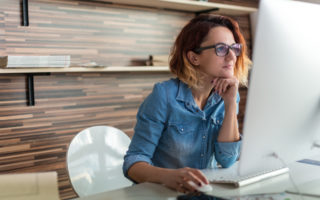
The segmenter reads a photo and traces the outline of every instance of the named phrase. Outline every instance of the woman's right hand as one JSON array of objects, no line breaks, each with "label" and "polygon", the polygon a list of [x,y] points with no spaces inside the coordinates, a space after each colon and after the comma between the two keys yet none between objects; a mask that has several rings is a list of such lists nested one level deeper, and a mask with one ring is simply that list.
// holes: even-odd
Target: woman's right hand
[{"label": "woman's right hand", "polygon": [[187,193],[196,192],[196,188],[188,183],[188,181],[193,181],[196,185],[200,186],[199,187],[209,183],[205,176],[200,170],[187,167],[183,168],[177,169],[168,169],[162,178],[162,183],[166,186],[172,189],[183,193]]}]

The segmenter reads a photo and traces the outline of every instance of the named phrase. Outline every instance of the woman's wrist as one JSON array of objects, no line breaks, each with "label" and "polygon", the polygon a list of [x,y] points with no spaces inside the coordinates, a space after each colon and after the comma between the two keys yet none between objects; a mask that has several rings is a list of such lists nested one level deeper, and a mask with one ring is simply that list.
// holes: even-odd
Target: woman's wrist
[{"label": "woman's wrist", "polygon": [[172,172],[172,169],[162,168],[157,168],[159,169],[157,173],[156,174],[156,179],[157,183],[164,184],[166,184],[166,180],[168,180],[168,178],[167,177],[170,172],[171,170]]},{"label": "woman's wrist", "polygon": [[145,162],[139,162],[134,164],[133,164],[129,170],[128,171],[128,175],[130,178],[138,183],[146,182],[159,183],[163,183],[164,177],[165,175],[166,177],[166,171],[169,169],[164,168],[156,167],[149,164]]},{"label": "woman's wrist", "polygon": [[160,184],[164,184],[166,179],[166,177],[170,169],[163,168],[157,167],[152,166],[153,169],[152,172],[148,177],[146,181],[149,182],[158,183]]},{"label": "woman's wrist", "polygon": [[225,102],[225,112],[232,111],[236,110],[237,109],[237,105],[236,101],[233,101],[229,102]]}]

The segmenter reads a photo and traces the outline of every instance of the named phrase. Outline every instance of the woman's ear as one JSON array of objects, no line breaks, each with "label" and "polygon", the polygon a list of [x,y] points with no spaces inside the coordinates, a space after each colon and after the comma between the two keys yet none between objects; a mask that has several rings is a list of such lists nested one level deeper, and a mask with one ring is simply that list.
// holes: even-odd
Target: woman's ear
[{"label": "woman's ear", "polygon": [[192,64],[196,66],[200,65],[200,62],[199,55],[192,51],[188,51],[187,53],[187,57],[189,61]]}]

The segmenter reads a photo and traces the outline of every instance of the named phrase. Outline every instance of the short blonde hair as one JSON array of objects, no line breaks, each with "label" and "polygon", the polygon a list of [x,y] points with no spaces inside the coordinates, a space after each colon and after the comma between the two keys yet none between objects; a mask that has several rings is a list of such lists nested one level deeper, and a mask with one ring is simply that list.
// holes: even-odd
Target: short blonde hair
[{"label": "short blonde hair", "polygon": [[201,73],[197,67],[193,66],[191,62],[187,59],[187,52],[192,51],[200,47],[201,44],[211,29],[215,27],[222,26],[228,28],[233,34],[236,42],[242,44],[242,52],[238,57],[235,65],[234,72],[235,77],[239,80],[240,85],[247,86],[248,78],[248,73],[251,63],[251,62],[247,55],[247,46],[244,38],[240,31],[238,23],[234,20],[228,17],[224,16],[209,14],[203,14],[194,18],[182,29],[175,42],[171,50],[169,62],[170,69],[172,73],[176,75],[179,79],[185,83],[190,87],[197,88],[201,83]]}]

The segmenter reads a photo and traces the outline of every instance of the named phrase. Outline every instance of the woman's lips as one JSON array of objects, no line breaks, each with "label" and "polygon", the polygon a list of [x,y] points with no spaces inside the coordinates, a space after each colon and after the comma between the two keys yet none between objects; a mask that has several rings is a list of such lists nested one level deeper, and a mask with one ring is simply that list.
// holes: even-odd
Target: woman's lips
[{"label": "woman's lips", "polygon": [[231,65],[226,65],[222,67],[225,69],[227,69],[232,70],[233,68],[233,66]]}]

